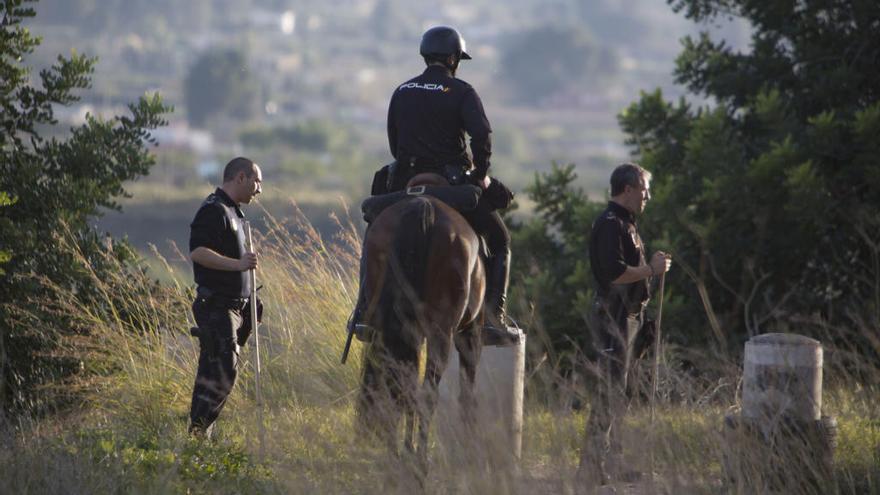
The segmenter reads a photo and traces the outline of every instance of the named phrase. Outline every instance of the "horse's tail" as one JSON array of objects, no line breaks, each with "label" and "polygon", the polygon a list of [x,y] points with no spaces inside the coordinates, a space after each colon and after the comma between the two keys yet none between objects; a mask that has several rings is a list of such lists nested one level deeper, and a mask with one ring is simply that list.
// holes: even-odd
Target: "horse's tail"
[{"label": "horse's tail", "polygon": [[[394,239],[392,253],[388,265],[389,274],[396,283],[386,285],[396,286],[402,293],[398,295],[406,301],[395,301],[401,307],[414,312],[417,305],[421,303],[425,288],[425,277],[431,241],[431,234],[436,217],[436,213],[433,205],[427,198],[417,197],[408,202],[402,213]],[[406,315],[414,317],[414,313]]]},{"label": "horse's tail", "polygon": [[[401,212],[389,253],[386,271],[373,323],[378,327],[378,333],[367,353],[358,406],[358,415],[368,428],[393,428],[403,406],[413,406],[405,402],[413,400],[417,385],[418,355],[421,337],[418,327],[419,306],[423,304],[428,258],[430,254],[431,236],[436,217],[435,207],[428,199],[417,197],[408,202]],[[382,408],[381,403],[391,407],[392,411]]]}]

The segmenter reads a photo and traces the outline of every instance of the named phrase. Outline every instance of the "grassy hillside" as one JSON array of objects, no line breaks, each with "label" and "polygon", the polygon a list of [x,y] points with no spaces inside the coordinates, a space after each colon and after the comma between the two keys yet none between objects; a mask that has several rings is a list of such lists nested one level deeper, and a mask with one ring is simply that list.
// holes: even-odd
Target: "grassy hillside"
[{"label": "grassy hillside", "polygon": [[[189,336],[191,291],[189,268],[170,264],[156,253],[148,257],[149,271],[120,267],[114,279],[94,281],[117,302],[100,312],[76,305],[74,294],[58,292],[50,303],[87,321],[93,334],[69,339],[63,348],[82,359],[80,379],[45,393],[80,392],[80,406],[54,417],[5,424],[0,434],[0,493],[413,493],[417,486],[399,462],[373,440],[356,432],[352,405],[359,377],[360,343],[347,366],[338,365],[344,326],[353,298],[359,240],[352,224],[339,223],[333,243],[320,236],[301,213],[281,220],[268,215],[255,240],[263,259],[259,275],[267,310],[261,332],[266,442],[260,449],[254,386],[254,348],[250,345],[242,350],[243,364],[236,387],[219,421],[215,439],[203,443],[186,435],[188,407],[197,358],[197,342]],[[512,464],[499,438],[485,435],[442,442],[434,435],[428,493],[572,493],[581,487],[574,478],[588,400],[584,384],[558,374],[552,362],[542,359],[540,328],[531,331],[522,461]],[[619,483],[620,493],[719,493],[726,486],[722,460],[731,447],[720,433],[724,415],[737,405],[738,363],[717,363],[713,368],[729,370],[716,377],[695,376],[680,369],[677,348],[665,351],[660,382],[661,401],[653,427],[646,400],[635,401],[627,420],[623,446],[632,467],[645,474],[639,483]],[[825,413],[837,416],[840,428],[834,484],[840,493],[880,493],[877,447],[880,442],[880,413],[876,406],[877,390],[860,387],[834,369],[828,371]],[[163,282],[156,287],[151,280],[160,273]],[[647,385],[647,366],[638,373]],[[456,417],[437,419],[455,424]],[[748,493],[733,486],[733,493]]]}]

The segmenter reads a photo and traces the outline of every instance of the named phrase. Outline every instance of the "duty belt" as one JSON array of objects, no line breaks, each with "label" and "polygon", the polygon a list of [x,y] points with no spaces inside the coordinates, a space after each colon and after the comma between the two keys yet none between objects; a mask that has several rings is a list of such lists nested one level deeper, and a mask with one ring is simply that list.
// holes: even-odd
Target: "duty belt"
[{"label": "duty belt", "polygon": [[470,160],[465,156],[454,157],[447,159],[441,159],[413,156],[401,158],[398,162],[400,165],[411,169],[418,169],[442,171],[447,167],[454,167],[466,170],[470,168]]},{"label": "duty belt", "polygon": [[217,305],[227,309],[236,309],[241,310],[248,302],[249,298],[243,297],[232,297],[220,294],[206,287],[198,286],[196,293],[197,297],[205,300],[211,304]]},{"label": "duty belt", "polygon": [[406,157],[399,161],[399,163],[410,168],[431,169],[441,169],[443,165],[438,161],[434,159],[413,156],[411,157]]}]

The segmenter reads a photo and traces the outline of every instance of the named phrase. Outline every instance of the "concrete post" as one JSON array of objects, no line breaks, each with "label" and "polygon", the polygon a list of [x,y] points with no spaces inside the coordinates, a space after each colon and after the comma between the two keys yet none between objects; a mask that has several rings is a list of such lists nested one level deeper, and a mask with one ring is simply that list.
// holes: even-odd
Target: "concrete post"
[{"label": "concrete post", "polygon": [[819,341],[804,336],[793,334],[770,333],[753,337],[745,345],[742,408],[742,413],[745,418],[763,421],[783,417],[805,421],[820,420],[821,414],[823,350]]},{"label": "concrete post", "polygon": [[[518,460],[521,455],[522,444],[525,355],[526,338],[524,333],[519,343],[510,347],[483,347],[476,380],[476,394],[478,406],[478,424],[482,432],[488,433],[487,440],[507,453],[512,453]],[[440,400],[436,417],[445,419],[437,422],[439,428],[456,423],[461,414],[458,403],[459,391],[459,356],[453,347],[448,367],[443,375],[440,385]]]},{"label": "concrete post", "polygon": [[822,492],[831,478],[837,429],[835,419],[821,414],[823,350],[820,342],[804,336],[792,334],[771,333],[754,337],[745,344],[742,404],[741,415],[728,415],[725,419],[724,430],[726,449],[724,464],[730,481],[741,491],[760,493],[769,491]]}]

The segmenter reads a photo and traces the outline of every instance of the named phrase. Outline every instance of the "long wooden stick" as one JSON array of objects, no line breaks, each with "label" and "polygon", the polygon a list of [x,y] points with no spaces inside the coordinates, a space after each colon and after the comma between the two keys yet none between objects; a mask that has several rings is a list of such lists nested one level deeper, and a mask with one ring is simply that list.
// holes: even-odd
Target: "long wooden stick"
[{"label": "long wooden stick", "polygon": [[[255,379],[259,446],[259,456],[261,460],[264,458],[265,448],[265,430],[263,418],[263,413],[261,387],[261,368],[258,323],[258,307],[256,293],[256,269],[250,269],[249,274],[251,287],[250,296],[250,322],[254,338],[255,358]],[[252,239],[250,222],[245,222],[246,242],[248,252],[254,252]]]},{"label": "long wooden stick", "polygon": [[657,315],[655,326],[655,336],[654,359],[652,383],[651,408],[651,424],[653,428],[655,418],[655,405],[658,388],[659,365],[661,346],[661,332],[662,312],[664,295],[665,281],[665,273],[660,275],[659,292],[660,296]]}]

